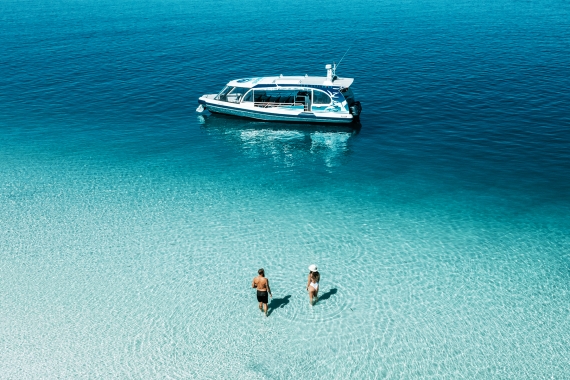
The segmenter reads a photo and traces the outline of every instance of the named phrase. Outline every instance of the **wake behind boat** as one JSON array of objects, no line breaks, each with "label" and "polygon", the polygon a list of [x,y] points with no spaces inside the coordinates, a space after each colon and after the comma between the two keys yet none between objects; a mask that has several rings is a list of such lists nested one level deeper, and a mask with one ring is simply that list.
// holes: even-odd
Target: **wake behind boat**
[{"label": "wake behind boat", "polygon": [[220,113],[268,121],[280,121],[320,123],[348,123],[358,120],[362,108],[360,102],[355,100],[351,87],[354,78],[340,78],[336,76],[336,65],[327,64],[327,77],[291,76],[279,76],[248,78],[232,80],[217,94],[207,94],[200,97],[197,112],[209,111],[215,113]]}]

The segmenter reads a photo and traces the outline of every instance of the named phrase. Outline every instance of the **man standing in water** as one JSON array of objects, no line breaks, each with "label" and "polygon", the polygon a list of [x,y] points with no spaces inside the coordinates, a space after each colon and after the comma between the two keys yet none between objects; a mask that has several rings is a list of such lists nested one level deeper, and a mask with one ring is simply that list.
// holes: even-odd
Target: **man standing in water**
[{"label": "man standing in water", "polygon": [[258,276],[253,279],[252,284],[252,288],[257,288],[257,299],[259,303],[259,309],[263,311],[262,306],[263,305],[265,313],[265,316],[267,316],[268,292],[272,299],[272,294],[269,285],[268,279],[264,277],[264,269],[262,268],[258,270]]}]

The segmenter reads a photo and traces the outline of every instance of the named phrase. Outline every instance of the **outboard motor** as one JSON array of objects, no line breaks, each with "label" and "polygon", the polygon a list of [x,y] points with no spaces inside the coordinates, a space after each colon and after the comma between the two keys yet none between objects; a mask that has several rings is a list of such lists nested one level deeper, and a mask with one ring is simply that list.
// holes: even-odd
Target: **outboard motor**
[{"label": "outboard motor", "polygon": [[358,120],[359,118],[360,112],[361,114],[362,108],[361,104],[359,101],[355,101],[349,108],[350,112],[353,116],[354,120]]}]

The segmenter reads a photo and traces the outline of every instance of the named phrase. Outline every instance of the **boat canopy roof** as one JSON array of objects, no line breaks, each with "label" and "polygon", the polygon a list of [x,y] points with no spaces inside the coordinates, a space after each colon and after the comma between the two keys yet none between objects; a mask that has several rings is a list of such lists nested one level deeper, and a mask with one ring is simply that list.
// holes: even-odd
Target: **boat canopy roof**
[{"label": "boat canopy roof", "polygon": [[353,83],[354,79],[352,78],[340,78],[338,77],[332,81],[328,81],[328,77],[302,76],[284,76],[279,76],[259,77],[251,78],[247,78],[232,80],[226,85],[228,86],[254,88],[261,87],[273,87],[281,85],[288,86],[293,86],[295,85],[311,87],[315,86],[335,88],[348,88]]}]

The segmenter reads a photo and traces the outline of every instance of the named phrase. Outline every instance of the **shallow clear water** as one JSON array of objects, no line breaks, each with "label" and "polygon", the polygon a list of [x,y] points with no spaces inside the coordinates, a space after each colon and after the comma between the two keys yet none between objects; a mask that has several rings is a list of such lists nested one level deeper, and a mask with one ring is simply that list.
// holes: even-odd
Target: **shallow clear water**
[{"label": "shallow clear water", "polygon": [[[564,1],[512,2],[418,1],[292,2],[95,1],[4,1],[0,3],[0,247],[0,378],[496,378],[565,378],[570,376],[570,174],[570,75],[570,6]],[[229,79],[258,75],[325,74],[324,65],[340,58],[353,43],[338,73],[355,78],[355,92],[363,104],[361,126],[352,128],[265,123],[195,113],[198,95],[218,91]],[[265,268],[275,296],[267,319],[259,312],[250,283],[259,267]],[[322,276],[320,301],[311,308],[304,288],[309,264],[318,263]]]}]

